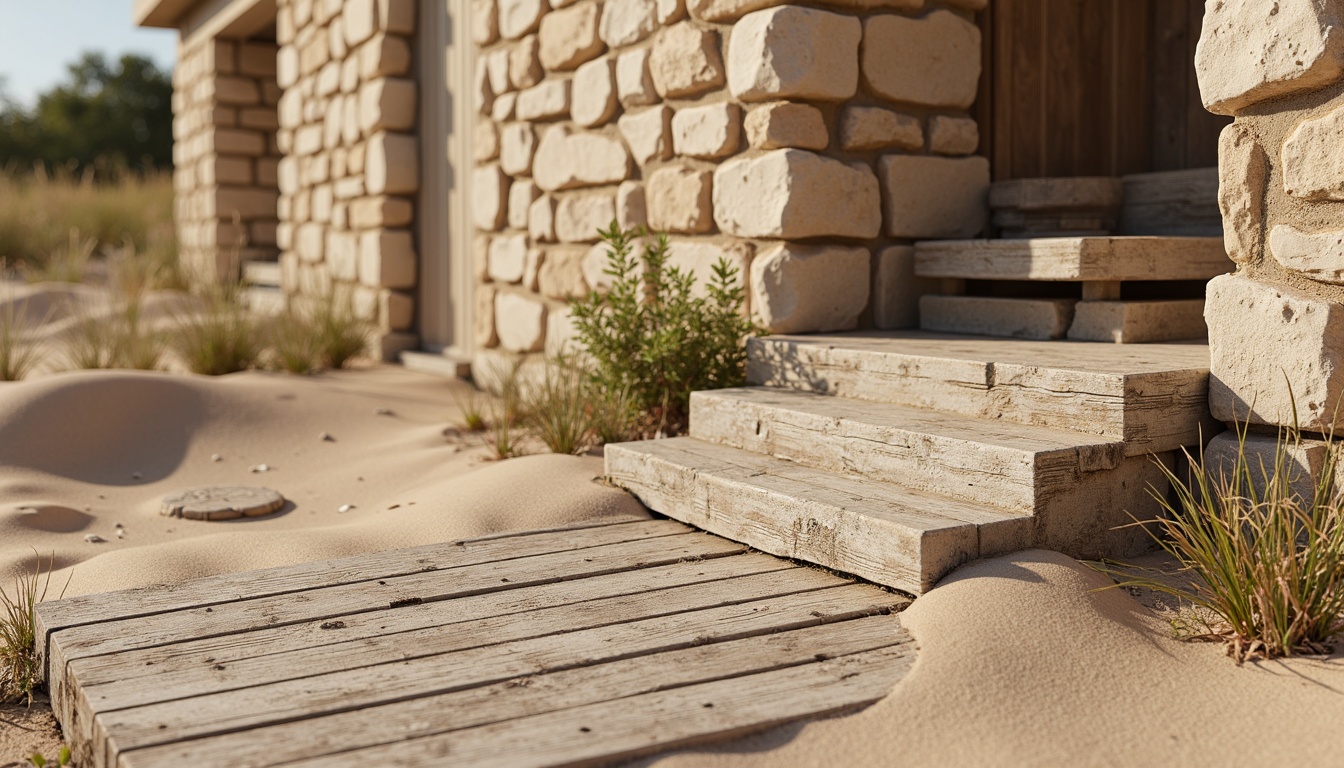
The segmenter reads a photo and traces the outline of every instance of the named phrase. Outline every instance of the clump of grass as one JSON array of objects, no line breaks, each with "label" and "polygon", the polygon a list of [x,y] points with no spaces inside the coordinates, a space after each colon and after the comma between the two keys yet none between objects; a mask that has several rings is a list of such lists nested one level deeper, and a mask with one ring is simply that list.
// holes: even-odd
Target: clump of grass
[{"label": "clump of grass", "polygon": [[99,243],[95,238],[83,236],[77,228],[70,228],[68,235],[68,240],[63,246],[54,250],[43,260],[36,262],[25,262],[22,272],[26,281],[30,283],[55,282],[80,283],[84,280],[88,265]]},{"label": "clump of grass", "polygon": [[369,324],[357,316],[349,302],[339,302],[332,296],[327,296],[303,308],[292,306],[272,320],[269,336],[272,360],[277,367],[295,374],[308,374],[328,368],[345,368],[365,352],[370,332]]},{"label": "clump of grass", "polygon": [[1195,615],[1184,622],[1188,638],[1225,641],[1228,654],[1240,663],[1246,660],[1328,652],[1326,642],[1344,628],[1344,504],[1336,478],[1339,457],[1332,435],[1325,442],[1325,457],[1309,499],[1295,489],[1302,477],[1294,456],[1302,456],[1303,436],[1295,427],[1280,431],[1271,465],[1252,459],[1246,452],[1246,428],[1238,428],[1238,449],[1231,468],[1222,472],[1207,466],[1202,453],[1198,459],[1191,457],[1188,481],[1163,466],[1174,493],[1174,501],[1158,495],[1167,517],[1141,523],[1158,544],[1178,562],[1182,571],[1198,577],[1186,586],[1150,577],[1130,577],[1119,586],[1139,586],[1169,594],[1196,607]]},{"label": "clump of grass", "polygon": [[521,441],[524,435],[521,428],[527,419],[526,406],[522,391],[521,378],[521,361],[514,364],[507,375],[503,377],[500,383],[500,397],[489,400],[489,429],[486,435],[486,444],[492,449],[494,459],[502,460],[522,455]]},{"label": "clump of grass", "polygon": [[574,360],[566,357],[547,359],[544,375],[538,383],[527,391],[525,411],[528,425],[551,452],[577,455],[586,451],[593,443],[594,422],[590,401],[591,388],[588,384],[588,372]]},{"label": "clump of grass", "polygon": [[268,336],[270,343],[270,361],[273,366],[288,372],[301,375],[313,373],[322,368],[321,340],[309,315],[291,307],[271,319]]},{"label": "clump of grass", "polygon": [[40,361],[42,356],[41,348],[26,338],[30,328],[26,312],[28,303],[8,301],[4,303],[0,311],[0,381],[17,381],[26,377]]},{"label": "clump of grass", "polygon": [[487,407],[488,397],[478,389],[472,388],[467,391],[465,398],[461,393],[454,393],[454,399],[459,411],[462,415],[461,426],[466,431],[475,433],[484,432],[488,427],[485,411]]},{"label": "clump of grass", "polygon": [[12,595],[0,586],[0,703],[12,703],[26,699],[30,706],[40,678],[40,664],[36,647],[36,605],[47,598],[54,562],[54,553],[44,568],[41,557],[37,556],[34,572],[19,576]]},{"label": "clump of grass", "polygon": [[136,298],[122,302],[109,317],[92,316],[82,309],[75,309],[76,321],[67,334],[64,348],[67,364],[73,369],[118,369],[157,370],[166,351],[167,341],[162,334],[146,328],[142,321],[140,300]]},{"label": "clump of grass", "polygon": [[256,364],[264,348],[258,323],[247,311],[238,298],[239,292],[235,285],[224,285],[211,288],[206,293],[206,311],[190,313],[179,319],[174,346],[187,368],[194,373],[209,375],[223,375],[250,369]]},{"label": "clump of grass", "polygon": [[596,439],[601,444],[620,442],[636,438],[639,415],[638,406],[627,388],[607,389],[600,389],[590,383],[590,418]]},{"label": "clump of grass", "polygon": [[347,368],[349,364],[363,355],[367,350],[371,329],[370,325],[358,316],[349,301],[337,301],[335,296],[327,296],[319,302],[315,311],[322,365],[335,369]]},{"label": "clump of grass", "polygon": [[55,758],[49,759],[39,753],[32,753],[27,759],[29,763],[37,768],[45,768],[50,765],[53,766],[62,767],[71,765],[72,758],[71,749],[67,746],[63,745]]}]

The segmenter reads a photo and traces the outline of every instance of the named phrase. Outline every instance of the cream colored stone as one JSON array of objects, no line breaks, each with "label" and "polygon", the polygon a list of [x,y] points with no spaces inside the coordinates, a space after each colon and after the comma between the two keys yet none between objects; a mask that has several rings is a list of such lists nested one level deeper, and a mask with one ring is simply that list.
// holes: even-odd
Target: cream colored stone
[{"label": "cream colored stone", "polygon": [[655,0],[606,0],[603,6],[599,32],[601,39],[612,48],[623,47],[637,42],[649,36],[657,27]]},{"label": "cream colored stone", "polygon": [[936,332],[1037,340],[1056,340],[1065,338],[1073,318],[1074,306],[1080,302],[1070,299],[1029,299],[971,296],[925,295],[919,299],[920,329]]},{"label": "cream colored stone", "polygon": [[572,98],[571,115],[574,122],[581,126],[592,127],[605,123],[613,117],[618,107],[614,77],[615,61],[609,58],[604,58],[585,63],[576,70],[571,87]]},{"label": "cream colored stone", "polygon": [[623,231],[638,227],[647,227],[648,223],[646,197],[643,184],[632,181],[621,182],[616,195],[616,216],[618,224]]},{"label": "cream colored stone", "polygon": [[753,251],[752,244],[742,242],[718,243],[700,241],[674,240],[669,243],[667,267],[677,269],[693,276],[693,294],[700,297],[708,296],[707,288],[715,279],[714,269],[721,259],[727,262],[730,268],[736,272],[731,284],[747,292]]},{"label": "cream colored stone", "polygon": [[494,99],[492,108],[490,114],[491,118],[497,123],[502,123],[514,119],[519,96],[518,92],[508,92],[500,95]]},{"label": "cream colored stone", "polygon": [[986,225],[988,213],[989,163],[984,157],[952,158],[888,155],[878,161],[878,174],[883,190],[885,233],[894,237],[922,239],[935,238],[968,238],[979,234]]},{"label": "cream colored stone", "polygon": [[734,25],[727,52],[728,84],[731,94],[744,101],[763,101],[782,98],[794,98],[833,101],[848,99],[856,94],[859,74],[858,52],[863,27],[856,18],[800,6],[788,5],[752,12]]},{"label": "cream colored stone", "polygon": [[359,93],[359,126],[365,137],[382,130],[398,131],[409,131],[415,127],[417,114],[417,89],[414,80],[382,78],[363,85]]},{"label": "cream colored stone", "polygon": [[492,120],[484,119],[477,119],[475,129],[472,134],[473,144],[473,158],[478,163],[484,163],[497,158],[500,152],[500,136],[498,127]]},{"label": "cream colored stone", "polygon": [[1288,426],[1294,423],[1294,398],[1299,427],[1309,431],[1325,431],[1344,426],[1344,324],[1344,305],[1315,297],[1297,289],[1267,284],[1242,275],[1223,275],[1208,284],[1205,313],[1209,329],[1210,366],[1209,404],[1215,418],[1225,422],[1244,422]]},{"label": "cream colored stone", "polygon": [[542,20],[539,34],[541,63],[549,71],[569,71],[600,55],[605,47],[598,33],[600,6],[594,2],[587,2],[552,12]]},{"label": "cream colored stone", "polygon": [[1206,4],[1202,34],[1194,57],[1202,100],[1207,110],[1221,114],[1235,114],[1262,101],[1329,85],[1344,76],[1344,29],[1340,28],[1340,10],[1335,3],[1318,0],[1215,0]]},{"label": "cream colored stone", "polygon": [[477,66],[473,75],[472,97],[478,115],[490,116],[494,105],[495,95],[490,86],[488,72],[484,66]]},{"label": "cream colored stone", "polygon": [[754,108],[747,114],[744,126],[749,145],[757,149],[775,149],[792,147],[801,149],[822,150],[829,144],[829,134],[822,114],[819,109],[807,104],[788,102],[774,102]]},{"label": "cream colored stone", "polygon": [[325,228],[318,224],[307,223],[299,225],[295,232],[295,251],[301,260],[309,262],[319,262],[323,260],[325,252]]},{"label": "cream colored stone", "polygon": [[[582,274],[586,285],[593,291],[603,293],[609,290],[613,281],[613,277],[605,272],[610,267],[610,247],[603,242],[589,247],[585,252],[581,262]],[[636,238],[631,245],[633,254],[640,254],[648,241],[644,238]],[[635,267],[642,272],[642,265]]]},{"label": "cream colored stone", "polygon": [[914,269],[915,257],[913,248],[909,246],[892,246],[880,250],[875,257],[874,273],[872,289],[872,310],[874,327],[883,330],[919,327],[919,299],[922,294],[933,292],[937,282],[916,277]]},{"label": "cream colored stone", "polygon": [[527,236],[520,234],[492,238],[489,245],[487,273],[492,281],[504,283],[517,283],[521,281],[525,271],[528,248]]},{"label": "cream colored stone", "polygon": [[618,120],[618,126],[635,162],[641,166],[652,160],[663,160],[671,156],[672,149],[671,126],[673,112],[670,107],[660,106],[642,112],[625,114]]},{"label": "cream colored stone", "polygon": [[616,75],[618,96],[621,103],[630,106],[653,104],[659,100],[648,66],[649,56],[649,48],[641,48],[621,53],[616,59]]},{"label": "cream colored stone", "polygon": [[[1315,201],[1344,201],[1344,107],[1340,107],[1319,118],[1305,121],[1298,125],[1284,144],[1281,155],[1285,192],[1295,197]],[[1334,33],[1344,38],[1344,27]]]},{"label": "cream colored stone", "polygon": [[418,172],[419,166],[417,139],[413,134],[378,133],[369,138],[364,155],[364,165],[367,191],[372,195],[393,194],[409,194],[418,191],[419,182]]},{"label": "cream colored stone", "polygon": [[359,49],[361,77],[368,81],[379,77],[409,75],[411,66],[411,52],[407,39],[399,35],[392,35],[379,32]]},{"label": "cream colored stone", "polygon": [[570,107],[570,81],[550,79],[519,93],[516,108],[517,119],[525,121],[544,120],[568,115]]},{"label": "cream colored stone", "polygon": [[547,357],[552,358],[572,356],[582,351],[582,344],[578,336],[570,308],[564,307],[548,311],[546,335],[544,350]]},{"label": "cream colored stone", "polygon": [[887,14],[871,16],[863,24],[862,70],[865,86],[875,95],[895,101],[934,107],[966,109],[975,101],[981,68],[981,35],[974,23],[950,11],[938,10],[917,19]]},{"label": "cream colored stone", "polygon": [[545,256],[545,251],[537,247],[533,247],[528,250],[525,262],[522,285],[526,290],[536,292],[538,288],[538,279],[540,270],[544,264]]},{"label": "cream colored stone", "polygon": [[924,146],[924,134],[918,118],[877,107],[852,106],[842,112],[840,131],[842,149],[849,151],[862,151],[878,149],[897,148],[913,151],[921,150]]},{"label": "cream colored stone", "polygon": [[549,7],[546,0],[498,0],[498,32],[506,39],[517,39],[535,30]]},{"label": "cream colored stone", "polygon": [[713,172],[706,170],[700,170],[685,166],[673,165],[659,168],[648,177],[646,195],[649,225],[653,231],[676,233],[703,233],[713,231],[714,225],[712,191],[713,185]]},{"label": "cream colored stone", "polygon": [[538,286],[541,293],[548,298],[559,300],[568,300],[585,296],[588,291],[588,285],[584,277],[584,260],[590,249],[580,246],[558,246],[548,248],[546,257],[539,271]]},{"label": "cream colored stone", "polygon": [[495,298],[495,325],[501,347],[514,352],[533,352],[540,351],[544,345],[545,327],[547,308],[543,303],[516,293],[500,291]]},{"label": "cream colored stone", "polygon": [[587,186],[615,184],[628,178],[630,170],[630,157],[625,147],[619,140],[593,133],[574,133],[568,127],[558,126],[550,129],[543,137],[534,159],[533,169],[535,180],[542,189],[549,192]]},{"label": "cream colored stone", "polygon": [[490,278],[488,273],[489,261],[489,248],[492,237],[482,234],[477,234],[472,240],[471,264],[473,277],[476,283],[489,282]]},{"label": "cream colored stone", "polygon": [[867,249],[835,246],[813,246],[782,242],[758,253],[751,264],[749,282],[752,312],[758,322],[773,333],[828,332],[854,329],[868,302],[870,281],[870,255]]},{"label": "cream colored stone", "polygon": [[1071,340],[1133,344],[1156,343],[1205,339],[1207,330],[1203,315],[1204,303],[1202,299],[1171,300],[1081,301],[1075,305],[1074,315],[1066,337]]},{"label": "cream colored stone", "polygon": [[1220,136],[1219,153],[1220,175],[1218,197],[1222,217],[1226,252],[1237,263],[1244,264],[1256,261],[1263,250],[1264,240],[1264,203],[1268,174],[1268,157],[1247,124],[1234,122],[1224,128]]},{"label": "cream colored stone", "polygon": [[500,166],[504,172],[514,176],[523,176],[530,175],[537,144],[536,132],[529,123],[510,123],[501,130],[500,145]]},{"label": "cream colored stone", "polygon": [[356,47],[372,37],[377,30],[377,18],[375,10],[375,0],[348,0],[343,9],[342,18],[344,41],[349,47]]},{"label": "cream colored stone", "polygon": [[656,37],[649,58],[650,71],[657,93],[664,98],[690,98],[722,86],[725,81],[724,67],[719,47],[719,37],[716,32],[700,29],[687,21],[662,29]]},{"label": "cream colored stone", "polygon": [[361,234],[359,241],[360,258],[359,271],[360,282],[366,286],[399,289],[415,288],[417,260],[411,233],[405,230],[375,230]]},{"label": "cream colored stone", "polygon": [[352,202],[349,211],[349,225],[356,229],[363,229],[383,227],[403,227],[411,224],[414,216],[414,207],[409,199],[379,196],[360,199]]},{"label": "cream colored stone", "polygon": [[946,155],[968,155],[976,152],[980,140],[978,126],[974,119],[937,115],[929,118],[930,149],[936,153]]},{"label": "cream colored stone", "polygon": [[471,195],[473,221],[477,228],[486,231],[497,231],[503,228],[507,211],[506,204],[510,182],[508,177],[497,165],[489,165],[473,169]]},{"label": "cream colored stone", "polygon": [[1316,281],[1334,284],[1344,284],[1344,231],[1333,231],[1305,233],[1290,225],[1277,225],[1270,232],[1270,249],[1276,261],[1283,266]]},{"label": "cream colored stone", "polygon": [[358,279],[359,257],[359,237],[353,233],[328,231],[326,238],[326,262],[333,278],[346,281],[354,281]]},{"label": "cream colored stone", "polygon": [[661,27],[668,26],[683,19],[686,15],[685,0],[655,0],[657,24]]},{"label": "cream colored stone", "polygon": [[512,229],[528,229],[529,213],[531,205],[541,194],[539,188],[529,180],[515,180],[510,188],[508,202],[508,226]]},{"label": "cream colored stone", "polygon": [[556,238],[555,229],[555,217],[556,201],[552,196],[543,194],[534,201],[529,208],[528,219],[528,228],[529,236],[536,242],[554,242]]},{"label": "cream colored stone", "polygon": [[539,57],[539,41],[537,35],[528,35],[523,38],[509,51],[508,60],[508,71],[509,81],[514,89],[525,89],[537,84],[545,76]]},{"label": "cream colored stone", "polygon": [[741,142],[741,107],[728,101],[703,106],[682,108],[672,118],[673,147],[676,154],[703,159],[716,159],[735,153]]},{"label": "cream colored stone", "polygon": [[479,46],[486,46],[496,41],[499,35],[497,5],[495,0],[472,0],[471,7],[472,39]]},{"label": "cream colored stone", "polygon": [[502,47],[485,54],[483,60],[489,79],[491,89],[494,94],[499,95],[515,90],[514,86],[510,81],[510,71],[511,47]]},{"label": "cream colored stone", "polygon": [[870,238],[877,236],[881,223],[881,211],[877,180],[866,165],[850,165],[801,150],[783,149],[771,151],[756,157],[735,158],[719,166],[714,175],[713,190],[714,218],[722,232],[743,237],[776,237],[789,239],[822,236]]},{"label": "cream colored stone", "polygon": [[614,196],[609,194],[567,195],[559,200],[555,216],[556,237],[563,242],[586,243],[599,241],[599,230],[605,230],[616,217]]}]

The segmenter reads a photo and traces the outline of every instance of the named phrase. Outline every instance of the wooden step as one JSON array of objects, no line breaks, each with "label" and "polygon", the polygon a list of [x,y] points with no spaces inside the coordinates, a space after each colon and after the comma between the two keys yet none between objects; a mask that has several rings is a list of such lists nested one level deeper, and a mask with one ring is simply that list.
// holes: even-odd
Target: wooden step
[{"label": "wooden step", "polygon": [[692,394],[690,436],[830,471],[854,474],[882,481],[897,481],[905,487],[1018,512],[1033,513],[1043,498],[1084,482],[1089,474],[1117,467],[1124,460],[1125,444],[1100,437],[1048,428],[982,419],[891,404],[865,402],[785,390],[761,388],[737,388]]},{"label": "wooden step", "polygon": [[1206,435],[1214,434],[1207,406],[1209,355],[1206,344],[1153,344],[1135,348],[1108,343],[1035,341],[962,336],[915,331],[793,336],[769,336],[748,341],[748,381],[752,384],[908,406],[1059,429],[1125,442],[1127,455],[1166,451],[1199,444],[1202,425]]},{"label": "wooden step", "polygon": [[932,295],[926,295],[919,298],[920,328],[927,331],[976,335],[985,335],[1034,340],[1055,340],[1065,338],[1072,323],[1076,299],[1041,299]]},{"label": "wooden step", "polygon": [[1232,270],[1235,264],[1226,256],[1222,237],[1061,237],[996,240],[929,241],[916,244],[915,274],[920,277],[989,280],[1101,281],[1206,280]]},{"label": "wooden step", "polygon": [[804,560],[915,594],[926,592],[944,575],[966,561],[1031,546],[1032,517],[910,490],[890,483],[831,473],[691,437],[611,445],[606,448],[607,477],[639,498],[646,506],[668,516],[772,554]]}]

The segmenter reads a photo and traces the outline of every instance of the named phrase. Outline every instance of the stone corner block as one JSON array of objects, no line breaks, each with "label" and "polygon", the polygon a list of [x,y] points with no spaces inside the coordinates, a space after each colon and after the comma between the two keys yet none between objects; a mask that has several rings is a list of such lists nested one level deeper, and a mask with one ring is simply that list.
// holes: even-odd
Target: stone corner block
[{"label": "stone corner block", "polygon": [[868,302],[870,290],[870,252],[862,247],[818,246],[781,243],[761,251],[751,263],[749,284],[752,311],[759,323],[774,333],[828,332],[854,329]]},{"label": "stone corner block", "polygon": [[891,236],[916,239],[973,238],[984,229],[987,221],[990,174],[988,159],[981,157],[951,158],[902,155],[888,155],[879,159],[878,174],[882,183],[886,233]]}]

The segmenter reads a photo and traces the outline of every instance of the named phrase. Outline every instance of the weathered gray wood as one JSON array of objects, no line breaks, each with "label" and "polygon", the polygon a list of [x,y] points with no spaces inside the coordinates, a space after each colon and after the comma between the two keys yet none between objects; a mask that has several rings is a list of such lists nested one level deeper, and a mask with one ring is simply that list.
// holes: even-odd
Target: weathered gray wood
[{"label": "weathered gray wood", "polygon": [[915,594],[922,594],[953,568],[972,559],[1030,547],[1032,517],[1008,514],[987,507],[917,492],[889,483],[839,475],[693,438],[676,438],[607,446],[606,468],[609,479],[635,494],[647,506],[669,516],[773,554],[805,560]]},{"label": "weathered gray wood", "polygon": [[[520,676],[746,637],[870,615],[901,608],[909,601],[865,585],[826,587],[769,599],[631,621],[608,617],[613,623],[589,629],[560,632],[504,644],[479,647],[387,665],[348,668],[339,672],[132,708],[97,712],[96,728],[73,735],[78,743],[115,752],[351,710],[506,681]],[[657,610],[651,601],[644,608]]]},{"label": "weathered gray wood", "polygon": [[1069,339],[1123,343],[1142,343],[1207,338],[1207,328],[1203,315],[1204,299],[1162,301],[1104,301],[1080,302],[1076,308],[1074,320],[1068,334]]},{"label": "weathered gray wood", "polygon": [[121,764],[130,767],[225,765],[241,768],[323,757],[344,751],[421,737],[714,680],[737,677],[885,647],[899,647],[905,654],[891,658],[882,671],[896,680],[905,674],[914,655],[913,643],[895,615],[882,615],[720,643],[524,677],[454,693],[408,700],[360,710],[266,726],[238,732],[121,753]]},{"label": "weathered gray wood", "polygon": [[920,328],[926,331],[978,335],[1031,340],[1055,340],[1064,338],[1071,324],[1076,301],[1072,299],[1038,299],[961,296],[923,295],[919,301]]},{"label": "weathered gray wood", "polygon": [[916,273],[919,277],[994,280],[1094,281],[1206,280],[1232,270],[1235,266],[1227,256],[1222,239],[1210,237],[1084,237],[1080,238],[1036,238],[1012,240],[927,241],[916,244]]},{"label": "weathered gray wood", "polygon": [[341,584],[370,581],[501,560],[685,533],[688,529],[673,521],[624,519],[610,522],[591,522],[576,526],[487,537],[213,577],[172,585],[162,585],[118,592],[87,595],[39,604],[36,614],[40,653],[45,653],[52,631],[110,620],[120,620],[189,608],[203,608],[246,599],[286,594]]},{"label": "weathered gray wood", "polygon": [[691,436],[829,471],[852,473],[883,481],[896,480],[910,488],[1018,512],[1034,512],[1042,499],[1087,482],[1090,475],[1116,467],[1124,456],[1124,444],[1077,433],[1025,425],[984,420],[893,405],[861,402],[800,392],[757,388],[743,388],[694,393],[691,399]]},{"label": "weathered gray wood", "polygon": [[1200,442],[1201,431],[1211,434],[1207,403],[1208,346],[1191,344],[1151,344],[1140,349],[1107,343],[1066,343],[968,337],[912,331],[805,336],[770,336],[749,341],[748,379],[751,384],[793,389],[1062,429],[1125,441],[1128,455],[1165,451]]},{"label": "weathered gray wood", "polygon": [[[742,735],[803,717],[836,714],[873,703],[887,694],[898,679],[890,674],[890,665],[904,658],[903,649],[887,648],[846,656],[824,662],[686,687],[491,724],[486,726],[350,752],[293,764],[359,768],[366,766],[421,766],[449,759],[459,765],[523,767],[585,765],[631,758],[658,751],[695,745],[709,739]],[[498,748],[505,743],[517,745],[506,753]]]}]

